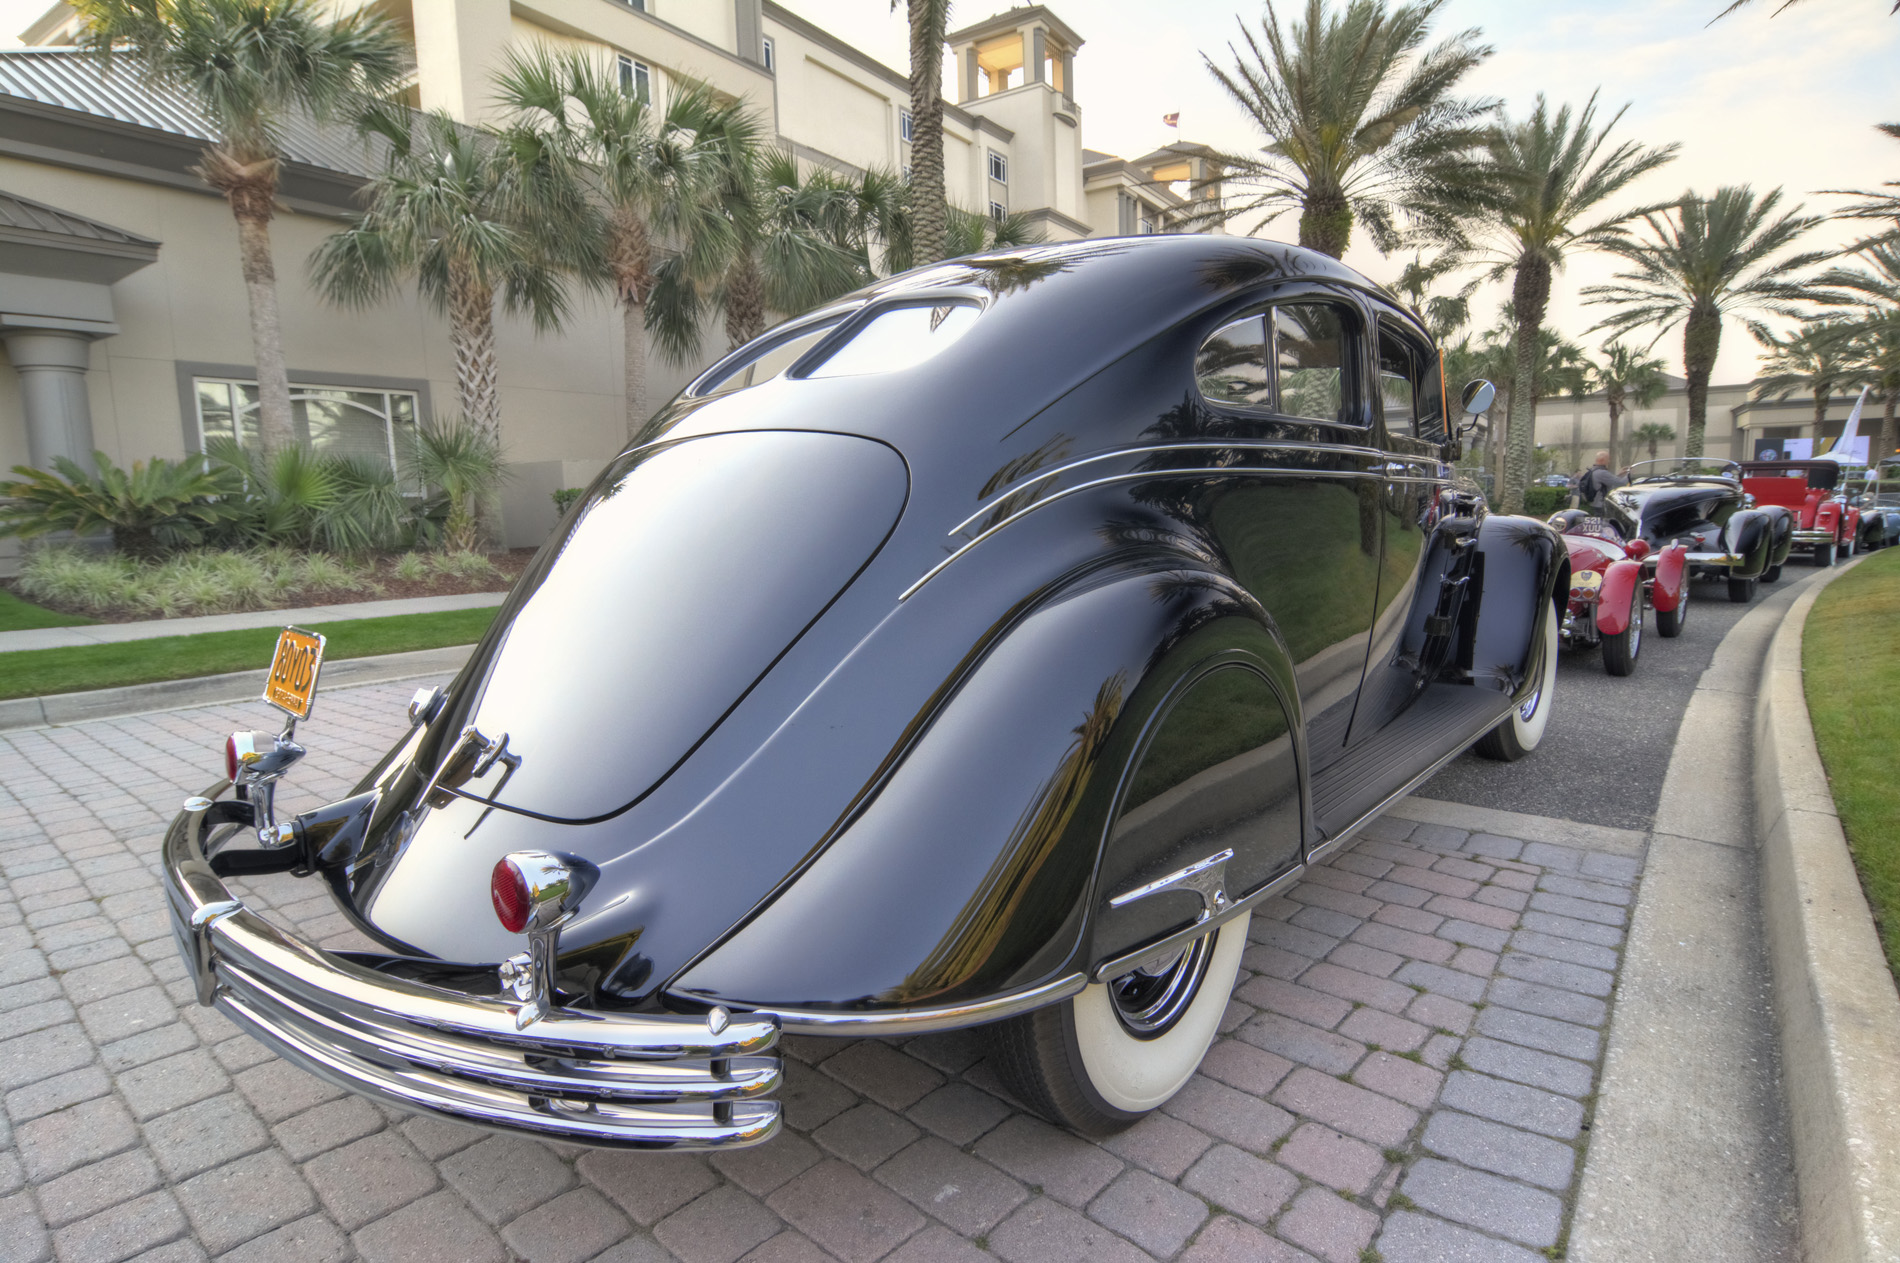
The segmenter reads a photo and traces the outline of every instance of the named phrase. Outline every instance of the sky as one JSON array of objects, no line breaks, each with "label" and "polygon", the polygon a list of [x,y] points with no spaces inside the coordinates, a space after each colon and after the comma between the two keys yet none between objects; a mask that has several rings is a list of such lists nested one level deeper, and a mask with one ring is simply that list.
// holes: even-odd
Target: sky
[{"label": "sky", "polygon": [[[1762,0],[1711,24],[1727,0],[1445,0],[1433,36],[1477,28],[1496,53],[1465,80],[1471,94],[1501,98],[1509,115],[1526,114],[1537,94],[1579,105],[1598,91],[1600,115],[1629,106],[1613,135],[1652,144],[1680,143],[1680,157],[1629,190],[1628,204],[1648,203],[1732,183],[1787,190],[1786,200],[1820,211],[1843,203],[1815,190],[1872,187],[1900,176],[1900,145],[1873,129],[1881,121],[1900,121],[1900,17],[1888,16],[1893,0],[1805,0],[1776,17],[1777,0]],[[1086,40],[1075,65],[1083,145],[1133,158],[1177,138],[1237,151],[1257,148],[1261,140],[1207,72],[1203,54],[1229,65],[1241,18],[1257,27],[1264,10],[1218,0],[1056,0],[1048,6]],[[781,0],[787,7],[901,71],[907,67],[908,43],[901,3],[893,13],[888,0]],[[1550,320],[1564,334],[1594,348],[1603,335],[1585,333],[1601,313],[1580,303],[1577,291],[1615,271],[1609,260],[1586,257],[1573,261],[1554,283]],[[1725,330],[1715,381],[1744,381],[1754,375],[1756,343],[1733,321]],[[0,47],[43,12],[48,0],[0,0]],[[1382,283],[1395,277],[1405,259],[1383,257],[1361,239],[1346,261]],[[952,26],[974,23],[1010,6],[1008,0],[957,0]],[[1828,224],[1810,238],[1817,246],[1844,243],[1854,235],[1853,225]],[[1491,325],[1502,297],[1494,288],[1479,295],[1476,323]],[[1667,334],[1655,352],[1680,373],[1680,337]],[[1264,226],[1262,235],[1293,239],[1297,224],[1291,215]],[[1163,114],[1180,113],[1178,132],[1163,125]],[[724,0],[661,0],[665,3],[728,3]],[[1304,6],[1285,0],[1282,15]]]}]

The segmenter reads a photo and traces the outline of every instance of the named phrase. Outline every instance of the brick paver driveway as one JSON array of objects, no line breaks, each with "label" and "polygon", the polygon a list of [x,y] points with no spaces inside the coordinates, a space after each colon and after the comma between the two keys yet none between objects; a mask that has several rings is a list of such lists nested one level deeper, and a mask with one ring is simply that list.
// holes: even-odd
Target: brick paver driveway
[{"label": "brick paver driveway", "polygon": [[[207,708],[0,736],[0,923],[1,1259],[329,1260],[818,1260],[1122,1260],[1543,1260],[1566,1236],[1637,861],[1613,855],[1393,819],[1258,913],[1236,996],[1201,1075],[1161,1113],[1102,1145],[1078,1139],[1015,1108],[967,1032],[902,1041],[787,1040],[786,1131],[764,1147],[706,1158],[587,1152],[400,1114],[343,1094],[278,1060],[213,1012],[192,1005],[153,873],[156,841],[180,798],[214,779],[222,733],[268,722],[262,705]],[[302,731],[314,753],[285,789],[291,812],[336,795],[402,728],[407,684],[333,691]],[[350,937],[342,918],[310,883],[274,877],[251,888],[258,910],[328,944]]]}]

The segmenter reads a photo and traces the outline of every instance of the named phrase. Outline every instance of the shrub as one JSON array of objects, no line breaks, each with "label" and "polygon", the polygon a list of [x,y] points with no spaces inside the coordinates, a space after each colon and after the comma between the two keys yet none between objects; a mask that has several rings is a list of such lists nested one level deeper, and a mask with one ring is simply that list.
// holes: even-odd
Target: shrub
[{"label": "shrub", "polygon": [[551,498],[559,515],[565,515],[572,505],[585,494],[585,488],[564,488],[551,493]]},{"label": "shrub", "polygon": [[500,488],[508,474],[498,439],[480,426],[463,419],[447,422],[437,420],[418,426],[412,440],[413,465],[426,484],[438,489],[447,500],[448,513],[443,529],[445,546],[452,552],[472,552],[478,540],[480,509]]},{"label": "shrub", "polygon": [[414,552],[407,552],[395,562],[392,569],[396,578],[410,582],[418,582],[427,578],[429,573],[428,563],[422,556]]},{"label": "shrub", "polygon": [[437,574],[464,579],[476,579],[499,575],[499,571],[484,555],[471,551],[452,551],[435,556],[432,560],[432,565]]},{"label": "shrub", "polygon": [[44,548],[26,558],[17,584],[22,596],[94,613],[132,612],[162,617],[231,612],[281,605],[306,592],[372,589],[366,568],[326,554],[302,555],[280,548],[235,552],[197,551],[178,553],[159,562],[142,564],[122,555],[100,554],[77,548]]},{"label": "shrub", "polygon": [[177,548],[198,545],[232,516],[231,493],[237,489],[225,469],[193,459],[175,462],[157,458],[120,470],[103,452],[95,452],[96,476],[65,457],[56,458],[54,473],[21,465],[12,469],[19,478],[0,483],[0,534],[29,537],[64,531],[85,535],[108,529],[119,551],[136,558],[154,558]]},{"label": "shrub", "polygon": [[1528,516],[1544,518],[1568,506],[1570,495],[1569,489],[1553,487],[1534,486],[1526,490],[1523,513]]}]

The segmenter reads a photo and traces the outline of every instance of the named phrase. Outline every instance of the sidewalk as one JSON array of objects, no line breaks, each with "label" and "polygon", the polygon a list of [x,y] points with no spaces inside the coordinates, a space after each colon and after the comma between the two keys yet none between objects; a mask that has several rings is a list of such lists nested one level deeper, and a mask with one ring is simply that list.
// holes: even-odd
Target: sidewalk
[{"label": "sidewalk", "polygon": [[269,627],[275,627],[499,606],[507,593],[492,592],[334,604],[294,609],[269,610],[184,618],[160,619],[123,623],[0,632],[0,652],[10,652],[119,643],[154,638]]}]

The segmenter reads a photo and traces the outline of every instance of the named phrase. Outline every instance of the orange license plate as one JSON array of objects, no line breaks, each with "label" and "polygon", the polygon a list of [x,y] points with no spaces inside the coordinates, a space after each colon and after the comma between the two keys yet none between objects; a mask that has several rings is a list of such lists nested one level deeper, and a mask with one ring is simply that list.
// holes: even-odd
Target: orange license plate
[{"label": "orange license plate", "polygon": [[326,639],[315,633],[287,626],[279,636],[262,699],[297,719],[307,719],[311,711]]}]

